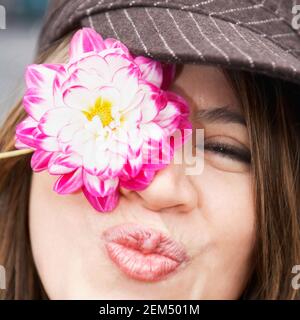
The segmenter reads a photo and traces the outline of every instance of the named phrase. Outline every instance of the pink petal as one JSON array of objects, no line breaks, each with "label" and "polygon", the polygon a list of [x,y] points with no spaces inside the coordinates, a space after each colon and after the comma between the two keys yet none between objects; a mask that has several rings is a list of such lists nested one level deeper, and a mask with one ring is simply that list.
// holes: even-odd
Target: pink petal
[{"label": "pink petal", "polygon": [[181,117],[180,120],[180,122],[178,126],[178,129],[187,129],[187,131],[189,130],[191,131],[193,127],[193,126],[190,120],[183,117]]},{"label": "pink petal", "polygon": [[[15,148],[18,149],[27,149],[28,147],[28,145],[23,143],[15,136]],[[32,149],[36,149],[34,148],[32,147]]]},{"label": "pink petal", "polygon": [[181,115],[179,108],[171,102],[169,102],[165,108],[161,110],[160,110],[159,114],[155,117],[155,122],[161,126],[161,127],[165,127],[169,126],[172,122]]},{"label": "pink petal", "polygon": [[160,62],[146,57],[140,56],[139,56],[134,60],[136,64],[137,63],[142,73],[142,78],[147,81],[157,86],[157,87],[161,87],[163,80],[163,71],[162,66]]},{"label": "pink petal", "polygon": [[101,176],[96,176],[92,175],[85,171],[83,173],[83,179],[84,185],[89,193],[93,196],[98,197],[103,197],[108,195],[114,192],[118,186],[118,178],[114,179],[102,179]]},{"label": "pink petal", "polygon": [[163,168],[170,163],[173,157],[174,153],[174,139],[171,137],[167,137],[159,142],[153,140],[143,145],[143,159],[144,169],[157,171]]},{"label": "pink petal", "polygon": [[33,171],[38,172],[42,171],[46,169],[47,169],[49,161],[52,156],[53,153],[51,152],[47,152],[40,150],[36,150],[32,156],[31,159],[31,166],[33,170]]},{"label": "pink petal", "polygon": [[164,91],[161,90],[157,92],[151,98],[155,100],[155,103],[158,109],[161,110],[165,108],[168,102],[167,96],[166,95]]},{"label": "pink petal", "polygon": [[26,84],[28,88],[41,88],[48,89],[52,87],[55,77],[59,75],[60,76],[64,76],[65,74],[65,70],[63,65],[59,64],[32,64],[27,67],[26,70],[25,76]]},{"label": "pink petal", "polygon": [[28,116],[16,126],[17,130],[17,131],[21,131],[23,130],[36,128],[38,123],[36,120],[29,116]]},{"label": "pink petal", "polygon": [[78,169],[70,173],[66,174],[63,175],[58,178],[54,185],[53,190],[60,194],[68,194],[72,193],[76,191],[80,188],[82,187],[82,170],[83,169],[79,168]]},{"label": "pink petal", "polygon": [[85,196],[89,202],[93,207],[93,208],[99,212],[108,212],[114,210],[118,202],[119,198],[119,192],[117,191],[105,197],[96,197],[90,194],[84,186],[83,185],[82,190]]},{"label": "pink petal", "polygon": [[[177,129],[179,125],[181,118],[180,116],[176,117],[171,120],[171,119],[158,123],[160,124],[158,125],[162,127],[164,132],[166,136],[171,136]],[[169,121],[170,120],[172,121]]]},{"label": "pink petal", "polygon": [[153,140],[156,141],[160,141],[164,136],[165,138],[165,131],[159,125],[154,122],[147,122],[149,123],[141,124],[140,125],[141,132],[145,141]]},{"label": "pink petal", "polygon": [[38,131],[37,130],[34,134],[35,143],[37,148],[42,149],[42,150],[52,152],[59,151],[59,147],[57,139],[54,137],[50,137]]},{"label": "pink petal", "polygon": [[142,135],[139,129],[135,128],[137,129],[132,129],[128,131],[128,143],[130,151],[130,154],[139,152],[141,148],[144,141],[143,140]]},{"label": "pink petal", "polygon": [[66,154],[59,152],[55,152],[57,153],[54,153],[49,162],[48,166],[48,170],[50,174],[58,175],[62,174],[66,174],[72,172],[76,169],[82,166],[82,159],[79,155],[75,153]]},{"label": "pink petal", "polygon": [[[167,101],[165,100],[164,95],[159,93],[160,92],[152,92],[150,87],[147,92],[145,94],[144,99],[141,105],[142,118],[142,122],[145,123],[152,121],[158,114],[162,108],[166,105]],[[144,90],[147,87],[143,86]]]},{"label": "pink petal", "polygon": [[156,117],[154,120],[163,130],[164,131],[166,136],[170,136],[171,135],[175,132],[179,125],[181,118],[180,110],[174,105],[172,103],[168,103],[168,105],[162,110],[160,112]]},{"label": "pink petal", "polygon": [[157,115],[159,111],[156,104],[155,103],[151,98],[149,99],[145,98],[143,102],[143,104],[141,108],[142,117],[141,121],[144,123],[146,123],[152,121]]},{"label": "pink petal", "polygon": [[169,102],[171,102],[179,108],[181,115],[186,117],[187,116],[190,114],[190,108],[188,102],[181,96],[175,93],[170,91],[166,91],[165,93]]},{"label": "pink petal", "polygon": [[160,164],[161,160],[160,161],[161,155],[161,149],[160,147],[162,142],[160,141],[149,140],[148,142],[143,144],[142,154],[143,156],[143,162],[144,166],[147,165],[147,169],[148,168],[152,168],[153,164],[155,166]]},{"label": "pink petal", "polygon": [[109,165],[103,173],[103,177],[108,178],[114,178],[118,177],[123,168],[124,165],[127,157],[125,156],[120,155],[116,153],[112,152],[110,158]]},{"label": "pink petal", "polygon": [[154,164],[150,163],[148,164],[144,164],[144,168],[151,171],[155,172],[161,170],[165,168],[169,165],[169,163],[165,163],[161,162],[160,163]]},{"label": "pink petal", "polygon": [[122,172],[122,176],[124,180],[129,180],[137,176],[139,173],[143,165],[143,161],[142,152],[140,152],[135,155],[130,157],[128,157],[127,161],[123,168]]},{"label": "pink petal", "polygon": [[[169,135],[173,134],[176,128],[181,129],[192,129],[192,125],[189,119],[190,108],[186,100],[182,97],[175,93],[171,92],[165,92],[168,99],[168,104],[165,109],[164,108],[154,120],[167,132],[165,133]],[[178,114],[176,118],[176,113]],[[177,112],[174,110],[177,109]]]},{"label": "pink petal", "polygon": [[139,174],[133,179],[127,180],[122,180],[122,176],[120,179],[120,186],[125,188],[131,190],[137,191],[145,189],[151,182],[153,180],[155,173],[154,171],[146,170],[141,170]]},{"label": "pink petal", "polygon": [[29,116],[19,123],[16,127],[16,140],[17,138],[16,144],[17,142],[16,148],[18,148],[21,146],[20,143],[24,146],[36,148],[36,143],[35,138],[33,134],[36,129],[37,123],[34,119]]},{"label": "pink petal", "polygon": [[128,49],[124,44],[117,40],[112,38],[108,38],[104,40],[104,43],[107,49],[120,49],[124,54],[130,58],[131,58],[131,55]]},{"label": "pink petal", "polygon": [[165,105],[166,107],[168,101],[165,92],[160,89],[152,84],[143,80],[139,80],[139,89],[143,91],[144,93],[144,98],[142,102],[141,103],[141,108],[143,115],[143,120],[142,120],[144,123],[153,120],[161,109],[165,108]]},{"label": "pink petal", "polygon": [[39,89],[33,88],[29,88],[26,92],[23,98],[23,104],[26,111],[29,115],[37,121],[39,121],[43,114],[51,108],[53,107],[53,98],[50,97]]},{"label": "pink petal", "polygon": [[69,50],[70,61],[78,60],[81,57],[83,53],[90,52],[99,52],[105,49],[105,46],[102,38],[100,34],[97,33],[94,29],[90,28],[82,28],[74,34],[73,38],[72,38]]}]

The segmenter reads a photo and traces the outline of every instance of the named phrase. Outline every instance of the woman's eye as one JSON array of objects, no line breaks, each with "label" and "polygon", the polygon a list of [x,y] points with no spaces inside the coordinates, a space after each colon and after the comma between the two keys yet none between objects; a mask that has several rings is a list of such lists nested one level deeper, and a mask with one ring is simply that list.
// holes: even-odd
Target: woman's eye
[{"label": "woman's eye", "polygon": [[205,143],[204,146],[204,150],[218,154],[221,156],[230,158],[230,159],[243,162],[247,164],[251,164],[251,155],[249,151],[230,145],[223,143]]},{"label": "woman's eye", "polygon": [[198,145],[197,148],[204,152],[204,156],[205,162],[216,168],[220,170],[232,172],[242,172],[249,171],[251,164],[251,155],[250,151],[245,148],[236,146],[235,145],[219,141],[204,141],[204,145]]}]

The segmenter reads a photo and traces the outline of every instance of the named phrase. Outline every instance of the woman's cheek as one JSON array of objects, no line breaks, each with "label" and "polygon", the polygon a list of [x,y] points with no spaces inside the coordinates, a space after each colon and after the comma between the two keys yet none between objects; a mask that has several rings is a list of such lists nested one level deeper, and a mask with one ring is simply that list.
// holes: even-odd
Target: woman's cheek
[{"label": "woman's cheek", "polygon": [[33,174],[32,179],[30,195],[29,223],[30,237],[34,260],[39,274],[47,292],[51,298],[58,298],[63,296],[69,280],[75,280],[71,277],[71,273],[77,265],[80,265],[82,253],[88,252],[86,248],[90,245],[90,233],[85,222],[86,208],[83,207],[84,199],[80,193],[64,196],[59,195],[51,190],[56,177],[50,176],[46,171],[41,173]]},{"label": "woman's cheek", "polygon": [[207,251],[206,261],[209,266],[211,266],[211,270],[208,282],[211,282],[210,288],[219,287],[220,293],[224,290],[232,288],[232,292],[238,292],[240,285],[242,290],[243,282],[236,279],[247,279],[250,271],[253,248],[255,241],[255,214],[251,176],[250,172],[240,173],[232,173],[222,171],[208,165],[206,165],[201,175],[193,177],[194,183],[197,188],[199,195],[199,214],[201,214],[209,231],[209,237],[212,243],[211,250]]}]

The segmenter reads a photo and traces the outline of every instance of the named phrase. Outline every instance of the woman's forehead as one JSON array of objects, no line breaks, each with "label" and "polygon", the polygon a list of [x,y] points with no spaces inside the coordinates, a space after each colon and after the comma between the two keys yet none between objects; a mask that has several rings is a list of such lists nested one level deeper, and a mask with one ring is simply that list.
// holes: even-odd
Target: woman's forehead
[{"label": "woman's forehead", "polygon": [[176,91],[187,99],[191,107],[195,107],[199,108],[204,107],[211,107],[228,105],[234,109],[240,109],[239,100],[229,80],[225,75],[225,71],[221,68],[216,66],[200,65],[185,64],[172,85],[170,89]]}]

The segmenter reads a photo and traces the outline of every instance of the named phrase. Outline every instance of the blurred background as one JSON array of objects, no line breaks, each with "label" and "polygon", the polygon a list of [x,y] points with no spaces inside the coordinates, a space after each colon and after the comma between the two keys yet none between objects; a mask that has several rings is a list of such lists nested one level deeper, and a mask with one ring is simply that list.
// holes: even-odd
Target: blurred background
[{"label": "blurred background", "polygon": [[24,89],[24,73],[26,65],[32,63],[34,57],[38,34],[40,30],[43,17],[49,0],[0,0],[0,6],[4,7],[6,15],[5,29],[0,29],[0,116],[0,124],[3,120],[8,111],[20,97]]}]

